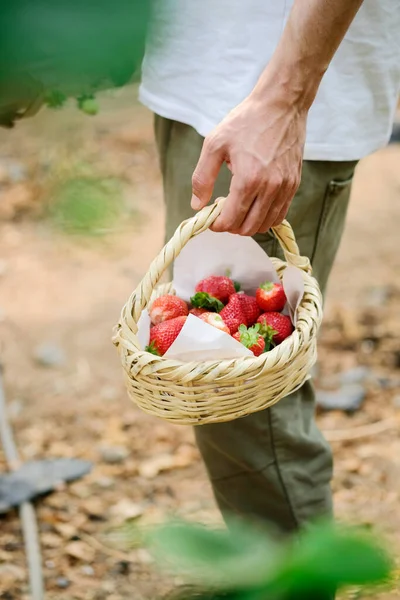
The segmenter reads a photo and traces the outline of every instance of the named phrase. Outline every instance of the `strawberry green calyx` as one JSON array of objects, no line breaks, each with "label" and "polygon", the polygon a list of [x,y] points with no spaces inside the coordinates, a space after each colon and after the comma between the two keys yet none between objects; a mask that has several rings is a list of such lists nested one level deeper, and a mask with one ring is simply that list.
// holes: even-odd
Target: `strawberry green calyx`
[{"label": "strawberry green calyx", "polygon": [[150,353],[156,356],[161,356],[154,343],[155,342],[151,342],[148,346],[145,347],[145,351]]},{"label": "strawberry green calyx", "polygon": [[240,341],[245,347],[250,348],[257,343],[260,335],[260,324],[257,324],[252,327],[248,328],[244,325],[240,325],[238,330],[240,335]]},{"label": "strawberry green calyx", "polygon": [[220,312],[224,308],[224,304],[221,301],[205,292],[197,292],[190,300],[192,307],[197,308],[203,308],[211,312]]},{"label": "strawberry green calyx", "polygon": [[265,291],[271,291],[274,287],[274,283],[269,281],[267,281],[260,285],[260,288]]},{"label": "strawberry green calyx", "polygon": [[271,349],[271,347],[275,347],[276,344],[274,343],[273,338],[278,332],[271,327],[270,325],[266,325],[258,323],[257,325],[260,325],[259,330],[259,334],[263,336],[265,341],[265,352]]}]

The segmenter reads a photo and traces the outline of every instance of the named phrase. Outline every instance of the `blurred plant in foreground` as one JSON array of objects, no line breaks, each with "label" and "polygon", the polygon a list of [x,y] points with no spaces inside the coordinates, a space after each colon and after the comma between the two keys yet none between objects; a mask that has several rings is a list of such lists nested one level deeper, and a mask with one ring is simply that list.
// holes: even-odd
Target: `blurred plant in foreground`
[{"label": "blurred plant in foreground", "polygon": [[276,539],[260,527],[251,526],[234,520],[227,531],[210,529],[196,524],[177,522],[158,527],[149,535],[149,543],[159,563],[173,570],[200,591],[190,593],[188,588],[184,594],[175,597],[188,600],[192,597],[201,600],[224,598],[228,600],[282,600],[293,597],[302,600],[310,600],[314,597],[328,597],[332,590],[351,585],[361,586],[378,583],[388,579],[392,568],[391,562],[387,554],[370,534],[330,523],[318,523],[293,538]]},{"label": "blurred plant in foreground", "polygon": [[54,108],[62,106],[67,98],[76,98],[78,107],[88,114],[95,114],[97,110],[94,94],[100,90],[124,86],[134,78],[140,69],[151,10],[151,0],[115,0],[112,4],[107,0],[2,0],[0,4],[0,126],[11,127],[16,119],[33,115],[44,103]]}]

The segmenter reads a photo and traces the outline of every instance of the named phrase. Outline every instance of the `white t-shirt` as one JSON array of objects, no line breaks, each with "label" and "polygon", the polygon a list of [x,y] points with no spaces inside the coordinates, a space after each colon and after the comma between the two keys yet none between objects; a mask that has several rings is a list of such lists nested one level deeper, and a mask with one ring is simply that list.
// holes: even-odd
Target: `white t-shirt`
[{"label": "white t-shirt", "polygon": [[[157,0],[144,63],[140,96],[141,101],[159,115],[191,125],[204,137],[227,115],[227,113],[248,95],[273,54],[294,0]],[[365,0],[323,79],[316,99],[309,113],[305,154],[305,158],[311,160],[356,160],[385,145],[389,139],[400,86],[400,0]]]}]

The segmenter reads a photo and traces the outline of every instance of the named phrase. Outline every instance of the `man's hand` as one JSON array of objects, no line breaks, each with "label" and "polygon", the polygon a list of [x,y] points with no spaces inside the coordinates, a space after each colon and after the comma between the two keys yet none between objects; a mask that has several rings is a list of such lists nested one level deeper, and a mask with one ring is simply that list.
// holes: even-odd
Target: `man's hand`
[{"label": "man's hand", "polygon": [[278,225],[284,218],[299,184],[308,110],[313,102],[322,78],[363,0],[295,0],[276,51],[250,95],[228,115],[205,140],[198,164],[193,175],[193,188],[192,207],[197,210],[205,206],[211,200],[214,184],[221,166],[225,161],[232,172],[230,191],[221,213],[213,226],[214,231],[227,231],[244,235],[253,235],[258,232],[265,232],[272,226]]},{"label": "man's hand", "polygon": [[224,119],[205,140],[200,158],[192,179],[193,194],[192,207],[197,210],[207,205],[211,198],[216,178],[223,162],[227,163],[232,173],[231,185],[227,200],[220,215],[211,228],[215,231],[225,231],[251,236],[259,232],[263,233],[282,222],[286,215],[291,202],[300,182],[302,158],[305,135],[307,111],[290,104],[284,99],[277,97],[266,98],[262,100],[249,96]]}]

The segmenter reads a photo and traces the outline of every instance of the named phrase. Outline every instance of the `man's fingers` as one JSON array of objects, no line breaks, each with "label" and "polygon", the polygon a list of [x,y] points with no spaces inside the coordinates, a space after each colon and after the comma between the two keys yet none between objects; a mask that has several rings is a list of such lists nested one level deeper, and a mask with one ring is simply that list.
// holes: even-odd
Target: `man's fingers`
[{"label": "man's fingers", "polygon": [[284,220],[285,219],[288,212],[290,206],[290,202],[287,202],[284,206],[283,208],[278,215],[278,216],[272,224],[271,227],[275,227],[281,224]]},{"label": "man's fingers", "polygon": [[[261,194],[256,198],[239,230],[235,233],[246,236],[253,236],[257,233],[261,232],[262,225],[274,216],[271,215],[276,214],[276,209],[273,208],[276,206],[276,192],[275,195],[269,190],[262,195]],[[278,198],[279,196],[279,190],[278,192]]]},{"label": "man's fingers", "polygon": [[269,212],[265,216],[265,218],[262,224],[257,231],[259,233],[265,233],[272,227],[274,227],[282,223],[286,216],[295,193],[297,191],[298,185],[297,181],[286,182],[281,188],[279,193],[274,200]]},{"label": "man's fingers", "polygon": [[191,205],[194,210],[198,210],[207,205],[211,198],[215,182],[225,157],[223,147],[213,138],[206,138],[204,142],[200,157],[192,177],[192,194]]},{"label": "man's fingers", "polygon": [[243,180],[237,175],[233,175],[230,186],[230,190],[223,207],[221,214],[214,223],[211,229],[218,232],[236,232],[241,226],[246,217],[249,210],[258,192],[250,186],[246,190],[243,184]]}]

